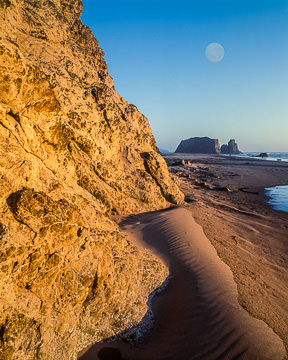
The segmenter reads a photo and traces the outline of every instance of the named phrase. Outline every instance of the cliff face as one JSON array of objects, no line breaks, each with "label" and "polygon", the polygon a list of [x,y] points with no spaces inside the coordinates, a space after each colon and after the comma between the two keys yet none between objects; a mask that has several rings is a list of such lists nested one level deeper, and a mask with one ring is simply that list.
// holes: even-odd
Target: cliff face
[{"label": "cliff face", "polygon": [[0,328],[1,342],[0,359],[74,359],[79,350],[90,344],[136,324],[146,312],[147,295],[165,279],[167,272],[163,265],[147,254],[141,253],[128,242],[111,219],[110,215],[165,208],[166,202],[180,203],[184,197],[169,177],[165,162],[158,153],[147,119],[116,93],[104,59],[104,55],[90,29],[81,23],[82,2],[69,0],[0,0],[0,213]]},{"label": "cliff face", "polygon": [[175,152],[178,153],[193,153],[212,154],[216,154],[220,153],[220,144],[218,139],[213,139],[206,137],[195,137],[190,139],[182,140],[181,142],[178,146]]}]

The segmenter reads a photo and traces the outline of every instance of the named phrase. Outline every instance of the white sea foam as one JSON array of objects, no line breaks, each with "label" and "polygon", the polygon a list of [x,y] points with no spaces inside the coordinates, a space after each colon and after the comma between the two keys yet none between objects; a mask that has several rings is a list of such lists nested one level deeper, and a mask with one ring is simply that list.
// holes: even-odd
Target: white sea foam
[{"label": "white sea foam", "polygon": [[[272,153],[267,153],[268,155],[268,157],[261,158],[261,159],[268,160],[288,161],[288,153],[286,152],[270,152]],[[248,153],[244,153],[248,155],[246,156],[252,157],[256,157],[261,153],[249,152]]]},{"label": "white sea foam", "polygon": [[262,154],[259,152],[244,152],[244,153],[237,155],[239,154],[233,155],[224,155],[227,156],[233,156],[237,157],[252,158],[267,161],[288,161],[288,153],[286,152],[273,152],[267,153],[268,157],[262,157],[256,156]]}]

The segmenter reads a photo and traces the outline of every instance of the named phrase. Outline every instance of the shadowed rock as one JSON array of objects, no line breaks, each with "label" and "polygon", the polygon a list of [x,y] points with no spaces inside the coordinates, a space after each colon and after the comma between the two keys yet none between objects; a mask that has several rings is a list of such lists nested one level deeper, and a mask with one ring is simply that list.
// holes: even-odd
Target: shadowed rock
[{"label": "shadowed rock", "polygon": [[236,139],[231,139],[228,144],[229,145],[223,144],[221,147],[221,153],[224,154],[239,154],[243,153],[238,149],[238,146],[235,140]]},{"label": "shadowed rock", "polygon": [[218,139],[212,139],[208,137],[195,137],[190,139],[182,140],[181,142],[177,148],[175,152],[178,153],[194,153],[213,154],[219,154],[220,152],[220,144]]},{"label": "shadowed rock", "polygon": [[269,156],[268,153],[261,153],[255,156],[256,157],[260,157],[264,158]]},{"label": "shadowed rock", "polygon": [[121,356],[121,352],[117,349],[109,347],[104,347],[106,348],[102,348],[98,353],[98,356],[100,360],[126,360]]}]

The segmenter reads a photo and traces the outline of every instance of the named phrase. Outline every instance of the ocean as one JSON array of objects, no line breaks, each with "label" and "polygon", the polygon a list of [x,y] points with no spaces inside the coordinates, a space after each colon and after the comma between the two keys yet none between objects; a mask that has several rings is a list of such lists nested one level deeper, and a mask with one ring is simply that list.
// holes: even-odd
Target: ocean
[{"label": "ocean", "polygon": [[287,212],[288,212],[288,185],[283,185],[285,186],[277,186],[270,188],[266,188],[266,195],[268,195],[270,199],[269,199],[268,203],[273,209],[282,211]]},{"label": "ocean", "polygon": [[[268,203],[273,209],[281,211],[288,212],[288,177],[287,179],[287,185],[281,186],[277,186],[270,188],[264,189],[266,190],[266,194],[270,199]],[[275,152],[267,153],[269,157],[256,157],[261,153],[257,152],[247,152],[239,155],[233,155],[231,156],[250,158],[258,159],[264,161],[279,161],[288,162],[288,152]]]},{"label": "ocean", "polygon": [[242,156],[253,157],[258,159],[262,159],[268,161],[276,161],[274,160],[281,161],[288,161],[288,152],[275,152],[267,153],[268,155],[268,157],[263,157],[265,158],[259,157],[256,156],[260,154],[259,152],[246,152],[248,153],[243,153]]},{"label": "ocean", "polygon": [[[281,186],[277,186],[270,188],[264,189],[266,190],[266,194],[270,199],[267,203],[274,209],[280,211],[288,212],[288,178],[287,180],[287,185]],[[271,153],[267,153],[269,157],[265,158],[260,158],[258,159],[262,159],[266,161],[288,161],[288,153],[286,152],[273,152]],[[244,153],[243,156],[252,157],[254,157],[260,153],[251,152],[249,153]]]},{"label": "ocean", "polygon": [[[258,157],[257,155],[261,154],[259,153],[261,152],[244,152],[244,153],[237,155],[233,155],[231,156],[242,157],[254,158],[256,159],[268,161],[288,161],[288,152],[273,152],[267,153],[268,155],[268,157]],[[230,156],[232,155],[227,155]],[[226,154],[225,156],[227,156]]]},{"label": "ocean", "polygon": [[[270,204],[273,209],[280,211],[288,212],[288,178],[287,181],[287,185],[281,186],[277,186],[270,188],[265,189],[266,191],[266,195],[270,198],[268,202],[269,206]],[[251,152],[249,153],[245,153],[241,155],[243,156],[252,157],[266,161],[288,161],[288,153],[286,152],[277,152],[267,153],[268,157],[264,158],[256,157],[254,156],[259,155],[259,153]]]}]

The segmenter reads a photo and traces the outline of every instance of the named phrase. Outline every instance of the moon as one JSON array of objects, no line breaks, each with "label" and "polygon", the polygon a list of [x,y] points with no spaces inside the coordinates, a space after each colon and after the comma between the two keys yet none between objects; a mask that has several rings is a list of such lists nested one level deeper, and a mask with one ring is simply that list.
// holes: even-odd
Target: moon
[{"label": "moon", "polygon": [[205,54],[206,56],[209,61],[214,62],[219,62],[223,59],[224,55],[224,48],[221,44],[217,43],[211,43],[206,47]]}]

